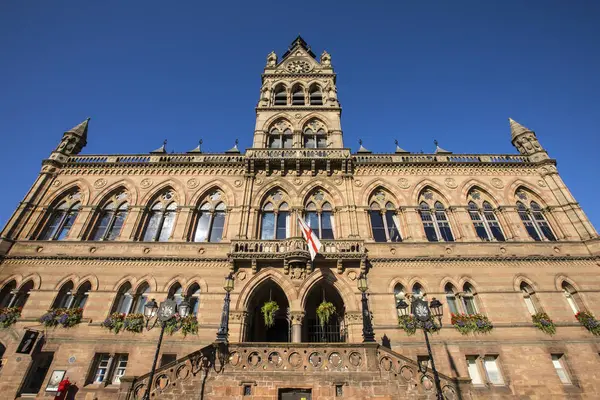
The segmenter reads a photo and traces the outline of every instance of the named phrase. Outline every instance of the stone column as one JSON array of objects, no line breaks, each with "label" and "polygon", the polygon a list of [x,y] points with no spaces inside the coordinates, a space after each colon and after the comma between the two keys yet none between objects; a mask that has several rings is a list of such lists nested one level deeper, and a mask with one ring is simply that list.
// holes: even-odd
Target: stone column
[{"label": "stone column", "polygon": [[460,213],[460,208],[453,206],[448,208],[446,213],[455,241],[462,241],[469,240],[465,236],[463,227],[461,226],[461,222],[462,218],[459,218],[458,214]]},{"label": "stone column", "polygon": [[172,238],[177,241],[187,241],[186,235],[186,231],[190,224],[191,214],[192,216],[194,207],[190,206],[177,206],[177,216],[173,230]]},{"label": "stone column", "polygon": [[468,212],[466,207],[455,207],[454,210],[455,220],[459,228],[461,228],[462,233],[462,237],[464,241],[480,241],[479,237],[477,236],[472,224],[471,218]]},{"label": "stone column", "polygon": [[515,240],[522,241],[533,241],[528,234],[521,220],[517,210],[515,206],[505,206],[499,208],[499,210],[505,218],[507,222],[507,226],[510,230]]},{"label": "stone column", "polygon": [[291,334],[291,343],[302,343],[302,325],[305,314],[303,311],[296,311],[290,312]]},{"label": "stone column", "polygon": [[123,226],[119,239],[125,241],[134,240],[135,231],[138,226],[141,222],[142,216],[144,212],[145,208],[144,206],[129,206],[128,215]]},{"label": "stone column", "polygon": [[73,239],[82,240],[84,235],[87,230],[88,236],[94,227],[89,225],[94,223],[93,217],[96,212],[98,208],[95,204],[91,206],[81,206],[77,218],[70,231],[68,237]]},{"label": "stone column", "polygon": [[405,212],[407,223],[408,229],[408,233],[412,239],[409,241],[426,242],[427,240],[423,227],[418,207],[415,207],[411,209],[407,207]]}]

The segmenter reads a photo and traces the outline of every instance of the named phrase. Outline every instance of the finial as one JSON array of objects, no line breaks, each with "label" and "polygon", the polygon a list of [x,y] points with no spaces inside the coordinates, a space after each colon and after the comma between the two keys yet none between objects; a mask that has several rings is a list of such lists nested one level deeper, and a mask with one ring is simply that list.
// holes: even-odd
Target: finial
[{"label": "finial", "polygon": [[203,141],[201,138],[198,143],[199,143],[197,147],[192,150],[188,151],[188,153],[202,153],[202,149],[201,148]]},{"label": "finial", "polygon": [[399,147],[399,143],[397,139],[396,138],[395,143],[396,146],[395,153],[409,153],[409,152]]},{"label": "finial", "polygon": [[434,144],[437,148],[438,146],[438,141],[434,139]]},{"label": "finial", "polygon": [[167,139],[165,139],[162,146],[155,150],[150,152],[151,153],[167,153],[166,148],[167,143]]},{"label": "finial", "polygon": [[235,145],[237,146],[239,142],[239,141],[236,137],[235,141]]},{"label": "finial", "polygon": [[434,140],[434,143],[436,147],[435,154],[451,154],[452,152],[446,150],[440,147],[438,141],[436,140]]},{"label": "finial", "polygon": [[364,147],[363,147],[362,143],[363,143],[362,139],[358,139],[360,140],[358,141],[360,146],[357,152],[358,153],[370,153],[372,152]]},{"label": "finial", "polygon": [[235,145],[230,149],[225,152],[227,153],[240,153],[240,151],[237,146],[239,142],[237,138],[235,140]]},{"label": "finial", "polygon": [[397,147],[398,145],[399,144],[397,139],[395,139],[395,143]]},{"label": "finial", "polygon": [[358,141],[359,145],[363,146],[362,145],[362,142],[363,144],[362,139],[359,139]]}]

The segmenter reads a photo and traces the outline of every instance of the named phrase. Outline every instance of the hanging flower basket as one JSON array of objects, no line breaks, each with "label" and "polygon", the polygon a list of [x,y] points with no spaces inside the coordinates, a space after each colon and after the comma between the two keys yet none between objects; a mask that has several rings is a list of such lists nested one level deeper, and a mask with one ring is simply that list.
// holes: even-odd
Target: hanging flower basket
[{"label": "hanging flower basket", "polygon": [[117,334],[122,330],[137,333],[141,333],[144,327],[145,321],[143,314],[131,314],[117,313],[113,313],[101,323],[101,326]]},{"label": "hanging flower basket", "polygon": [[80,323],[81,321],[83,309],[81,308],[73,308],[69,309],[63,308],[57,308],[55,309],[51,309],[45,314],[39,318],[39,322],[41,322],[44,326],[49,327],[55,327],[59,325],[66,328],[72,327]]},{"label": "hanging flower basket", "polygon": [[181,331],[185,338],[188,334],[194,334],[194,335],[198,333],[198,323],[197,319],[195,315],[188,315],[188,316],[182,319],[181,322]]},{"label": "hanging flower basket", "polygon": [[322,328],[327,323],[332,315],[336,312],[336,308],[335,307],[331,302],[324,301],[317,307],[316,314],[318,319],[321,326]]},{"label": "hanging flower basket", "polygon": [[279,309],[279,305],[274,301],[271,300],[267,302],[262,306],[261,311],[263,315],[265,325],[268,329],[274,325],[274,318],[275,314]]},{"label": "hanging flower basket", "polygon": [[101,326],[117,334],[121,331],[124,327],[125,314],[121,313],[113,313],[101,323]]},{"label": "hanging flower basket", "polygon": [[543,312],[540,312],[532,315],[532,321],[534,325],[545,333],[553,336],[556,332],[556,327],[554,323],[547,314]]},{"label": "hanging flower basket", "polygon": [[451,323],[461,334],[465,335],[471,333],[488,333],[493,329],[493,325],[485,315],[479,314],[474,314],[470,315],[466,314],[451,314]]},{"label": "hanging flower basket", "polygon": [[0,308],[0,328],[6,328],[14,324],[18,319],[20,317],[22,308],[20,307],[11,307],[7,308]]},{"label": "hanging flower basket", "polygon": [[575,316],[580,323],[584,327],[593,334],[600,337],[600,323],[594,316],[591,312],[587,311],[580,311]]},{"label": "hanging flower basket", "polygon": [[398,323],[400,327],[400,328],[404,330],[408,336],[411,336],[415,334],[417,327],[417,322],[416,318],[412,315],[403,315],[398,317]]}]

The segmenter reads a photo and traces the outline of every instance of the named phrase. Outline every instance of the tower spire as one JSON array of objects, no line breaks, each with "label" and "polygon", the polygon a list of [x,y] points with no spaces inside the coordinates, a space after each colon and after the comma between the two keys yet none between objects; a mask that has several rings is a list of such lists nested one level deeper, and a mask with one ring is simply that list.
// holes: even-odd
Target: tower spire
[{"label": "tower spire", "polygon": [[509,122],[511,131],[511,135],[513,139],[518,136],[524,133],[529,132],[533,132],[528,128],[520,124],[511,118],[509,118]]},{"label": "tower spire", "polygon": [[539,142],[534,131],[520,124],[511,118],[509,118],[509,122],[511,131],[512,143],[520,153],[529,157],[531,161],[536,162],[550,159],[546,151]]}]

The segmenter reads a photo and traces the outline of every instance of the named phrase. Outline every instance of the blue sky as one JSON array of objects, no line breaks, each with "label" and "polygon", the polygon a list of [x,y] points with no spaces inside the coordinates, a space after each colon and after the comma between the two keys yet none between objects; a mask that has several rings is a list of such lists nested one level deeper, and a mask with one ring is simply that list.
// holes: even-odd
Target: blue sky
[{"label": "blue sky", "polygon": [[242,148],[250,147],[262,68],[271,49],[280,55],[300,32],[317,54],[329,50],[338,76],[338,94],[343,107],[342,122],[346,146],[357,150],[359,137],[374,152],[394,151],[394,138],[407,150],[431,152],[436,138],[442,147],[457,153],[513,153],[507,117],[512,117],[536,132],[541,143],[558,162],[561,175],[596,227],[600,227],[600,208],[594,207],[598,196],[600,100],[600,1],[412,1],[382,2],[346,1],[258,2],[136,1],[65,1],[4,1],[0,3],[0,131],[3,149],[0,164],[4,186],[0,198],[0,222],[3,226],[38,174],[41,162],[60,141],[62,133],[87,117],[92,117],[85,153],[145,153],[158,147],[166,137],[169,151],[183,152],[194,148],[202,137],[205,151],[221,152],[231,147],[237,137]]}]

